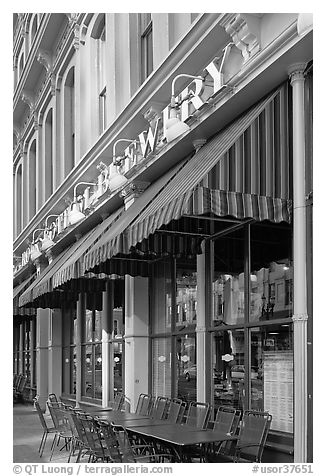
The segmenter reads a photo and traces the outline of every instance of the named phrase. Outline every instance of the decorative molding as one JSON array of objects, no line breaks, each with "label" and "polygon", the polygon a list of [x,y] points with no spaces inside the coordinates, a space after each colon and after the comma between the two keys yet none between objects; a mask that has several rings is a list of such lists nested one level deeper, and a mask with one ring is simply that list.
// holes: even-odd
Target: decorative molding
[{"label": "decorative molding", "polygon": [[294,81],[304,81],[305,77],[304,73],[307,65],[307,63],[299,63],[291,65],[288,69],[288,73],[290,80],[291,85],[292,85]]},{"label": "decorative molding", "polygon": [[150,182],[146,182],[140,181],[135,180],[127,184],[120,193],[119,196],[125,199],[130,199],[131,197],[136,198],[137,198],[147,189],[150,184]]},{"label": "decorative molding", "polygon": [[308,319],[308,314],[304,313],[300,313],[302,314],[296,314],[292,316],[292,320],[294,323],[297,322],[306,322]]},{"label": "decorative molding", "polygon": [[25,91],[22,92],[21,97],[22,101],[28,105],[31,112],[34,113],[35,109],[35,98],[32,94],[32,93],[25,90]]},{"label": "decorative molding", "polygon": [[41,49],[40,48],[37,57],[37,61],[44,66],[48,75],[53,71],[53,62],[51,54],[48,51]]},{"label": "decorative molding", "polygon": [[197,139],[193,140],[193,145],[195,149],[196,153],[206,144],[207,140],[205,139]]},{"label": "decorative molding", "polygon": [[220,24],[231,37],[234,44],[240,51],[245,61],[247,61],[254,55],[259,52],[261,48],[260,27],[260,14],[250,14],[239,13],[235,14],[226,14]]}]

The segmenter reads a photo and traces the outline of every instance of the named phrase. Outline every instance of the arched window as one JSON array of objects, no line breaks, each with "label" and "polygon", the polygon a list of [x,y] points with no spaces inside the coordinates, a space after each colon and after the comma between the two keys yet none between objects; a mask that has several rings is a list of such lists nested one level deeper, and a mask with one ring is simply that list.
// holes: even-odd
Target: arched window
[{"label": "arched window", "polygon": [[16,201],[15,206],[16,210],[16,235],[19,235],[22,230],[22,165],[20,164],[17,169],[16,172]]},{"label": "arched window", "polygon": [[32,47],[32,44],[36,35],[36,34],[38,27],[38,18],[37,14],[36,14],[31,17],[29,33],[30,37],[30,47]]},{"label": "arched window", "polygon": [[75,162],[75,99],[74,68],[72,67],[69,71],[67,75],[66,80],[64,84],[64,93],[63,97],[64,103],[64,118],[63,125],[64,147],[64,170],[65,176],[71,171],[74,166]]},{"label": "arched window", "polygon": [[28,156],[28,180],[29,188],[28,186],[29,214],[29,221],[33,218],[36,212],[36,139],[34,139],[30,146]]},{"label": "arched window", "polygon": [[18,60],[18,81],[21,78],[24,67],[24,51],[22,50],[19,55]]},{"label": "arched window", "polygon": [[98,129],[100,134],[104,131],[107,125],[107,103],[106,80],[106,56],[105,47],[106,33],[105,14],[102,13],[97,16],[92,29],[91,36],[96,42],[96,81],[98,104],[98,115],[99,125]]},{"label": "arched window", "polygon": [[44,145],[45,149],[44,151],[44,155],[45,165],[44,163],[45,171],[45,201],[49,198],[53,192],[53,113],[51,108],[47,114],[44,123]]}]

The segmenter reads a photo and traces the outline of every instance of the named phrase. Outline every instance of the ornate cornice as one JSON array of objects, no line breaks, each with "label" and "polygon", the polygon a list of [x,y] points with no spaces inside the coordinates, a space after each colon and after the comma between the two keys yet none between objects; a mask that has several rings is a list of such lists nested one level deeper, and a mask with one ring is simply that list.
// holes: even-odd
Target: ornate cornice
[{"label": "ornate cornice", "polygon": [[50,74],[53,70],[53,63],[51,54],[48,51],[40,49],[39,50],[37,57],[37,61],[41,64],[43,65],[46,70],[47,74]]},{"label": "ornate cornice", "polygon": [[308,319],[308,314],[304,313],[300,313],[302,314],[297,314],[293,315],[292,320],[294,323],[297,322],[306,322]]},{"label": "ornate cornice", "polygon": [[222,20],[221,25],[231,37],[234,44],[240,51],[245,61],[249,60],[254,55],[261,49],[260,26],[260,15],[256,14],[250,14],[238,13],[236,14],[226,14]]}]

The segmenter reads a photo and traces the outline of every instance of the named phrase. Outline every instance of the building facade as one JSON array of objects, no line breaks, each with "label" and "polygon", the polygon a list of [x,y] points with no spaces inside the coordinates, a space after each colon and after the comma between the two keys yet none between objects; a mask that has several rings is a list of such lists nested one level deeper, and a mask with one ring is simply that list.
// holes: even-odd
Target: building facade
[{"label": "building facade", "polygon": [[14,260],[13,373],[28,375],[28,396],[38,395],[42,406],[52,391],[68,400],[106,406],[117,391],[123,391],[133,411],[140,392],[205,402],[216,408],[220,405],[269,411],[273,418],[264,458],[268,461],[312,462],[312,18],[310,14],[291,13],[172,13],[30,14],[14,14],[14,126],[13,130]]}]

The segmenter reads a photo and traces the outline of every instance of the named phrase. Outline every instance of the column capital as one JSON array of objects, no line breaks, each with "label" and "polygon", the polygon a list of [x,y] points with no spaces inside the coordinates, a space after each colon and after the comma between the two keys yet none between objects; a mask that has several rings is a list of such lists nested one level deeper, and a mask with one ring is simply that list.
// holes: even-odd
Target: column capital
[{"label": "column capital", "polygon": [[304,81],[304,72],[307,65],[307,63],[298,63],[291,65],[288,69],[288,73],[290,80],[291,84],[295,81]]},{"label": "column capital", "polygon": [[295,314],[292,316],[292,320],[294,323],[299,322],[306,322],[308,319],[308,314],[304,313]]}]

